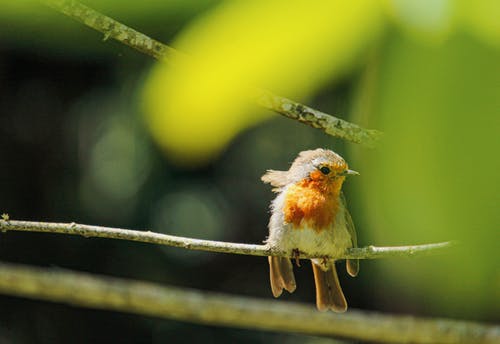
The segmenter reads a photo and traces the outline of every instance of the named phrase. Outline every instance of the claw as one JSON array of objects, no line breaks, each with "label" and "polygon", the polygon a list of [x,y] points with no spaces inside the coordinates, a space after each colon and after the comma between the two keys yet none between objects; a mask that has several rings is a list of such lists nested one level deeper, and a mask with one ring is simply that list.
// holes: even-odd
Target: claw
[{"label": "claw", "polygon": [[328,265],[328,257],[323,257],[322,260],[322,264],[326,269]]},{"label": "claw", "polygon": [[296,249],[293,249],[292,253],[293,257],[295,260],[296,266],[298,267],[302,266],[300,264],[300,252],[298,248],[294,248]]}]

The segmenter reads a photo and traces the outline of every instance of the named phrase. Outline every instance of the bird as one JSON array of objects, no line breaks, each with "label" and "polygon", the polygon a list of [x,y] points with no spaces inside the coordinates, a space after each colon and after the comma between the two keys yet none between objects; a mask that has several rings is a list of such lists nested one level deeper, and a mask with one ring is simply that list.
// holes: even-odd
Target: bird
[{"label": "bird", "polygon": [[[357,171],[350,170],[345,160],[339,155],[331,150],[319,148],[300,152],[287,171],[268,170],[260,179],[265,183],[270,184],[277,195],[270,205],[271,214],[269,224],[269,234],[264,243],[270,248],[280,252],[286,252],[295,259],[296,265],[300,266],[299,260],[302,253],[318,258],[311,259],[316,289],[316,307],[320,311],[346,312],[347,303],[340,285],[335,265],[335,257],[340,257],[348,248],[357,247],[357,237],[353,221],[346,207],[346,201],[341,188],[347,176],[360,175]],[[272,295],[277,298],[281,295],[284,289],[291,293],[297,288],[291,258],[268,256]],[[355,277],[359,271],[359,260],[349,258],[346,262],[346,270],[350,276]]]}]

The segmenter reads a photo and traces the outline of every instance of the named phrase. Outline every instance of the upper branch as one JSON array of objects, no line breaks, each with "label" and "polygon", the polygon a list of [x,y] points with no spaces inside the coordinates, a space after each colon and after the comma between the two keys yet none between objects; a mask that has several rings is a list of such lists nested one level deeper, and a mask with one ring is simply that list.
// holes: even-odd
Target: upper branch
[{"label": "upper branch", "polygon": [[[105,39],[112,38],[156,59],[171,62],[174,56],[183,54],[174,49],[135,30],[74,0],[39,0],[44,4],[104,34]],[[382,133],[376,130],[370,130],[301,104],[261,89],[256,89],[254,97],[257,104],[282,115],[321,130],[330,135],[370,147],[381,137]]]},{"label": "upper branch", "polygon": [[268,91],[261,89],[256,89],[257,95],[256,100],[259,105],[310,126],[319,129],[332,136],[338,137],[356,143],[362,144],[368,147],[373,147],[375,143],[382,136],[382,132],[376,130],[363,128],[353,123],[341,119],[304,105],[289,99],[274,94]]},{"label": "upper branch", "polygon": [[112,38],[130,47],[155,58],[155,59],[168,61],[180,53],[174,49],[135,30],[76,1],[70,0],[39,0],[44,4],[104,34],[104,40]]},{"label": "upper branch", "polygon": [[[280,251],[264,245],[245,244],[195,239],[145,231],[85,225],[73,223],[53,223],[22,221],[0,220],[0,231],[21,231],[55,233],[93,237],[110,238],[157,244],[195,250],[259,256],[273,256],[292,257],[292,253]],[[362,248],[352,248],[340,253],[332,252],[331,259],[371,259],[432,253],[438,250],[452,246],[451,242],[430,244],[392,247],[380,247],[370,246]],[[301,253],[301,258],[312,258],[323,257],[325,254]]]}]

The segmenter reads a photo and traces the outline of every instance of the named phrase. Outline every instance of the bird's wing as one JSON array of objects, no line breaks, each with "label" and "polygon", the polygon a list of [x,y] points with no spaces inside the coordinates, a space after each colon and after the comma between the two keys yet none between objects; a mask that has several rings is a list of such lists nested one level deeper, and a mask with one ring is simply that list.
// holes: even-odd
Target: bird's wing
[{"label": "bird's wing", "polygon": [[287,185],[288,181],[288,171],[287,171],[268,170],[261,178],[261,179],[264,183],[268,183],[275,187],[273,190],[275,192],[279,192],[283,187]]},{"label": "bird's wing", "polygon": [[[344,212],[345,220],[346,227],[351,237],[352,247],[357,247],[357,236],[353,221],[349,212],[347,208],[345,197],[342,191],[339,199],[341,203],[344,208]],[[354,277],[358,274],[359,270],[359,260],[355,259],[347,259],[346,262],[346,267],[348,274]]]},{"label": "bird's wing", "polygon": [[357,235],[355,227],[351,216],[347,208],[346,200],[343,192],[341,192],[340,197],[340,201],[344,209],[346,227],[348,231],[351,236],[352,247],[357,247]]}]

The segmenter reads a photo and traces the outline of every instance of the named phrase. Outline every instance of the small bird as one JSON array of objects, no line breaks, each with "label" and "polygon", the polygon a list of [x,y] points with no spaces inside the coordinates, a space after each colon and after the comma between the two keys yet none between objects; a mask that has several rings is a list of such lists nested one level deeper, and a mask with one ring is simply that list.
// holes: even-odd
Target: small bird
[{"label": "small bird", "polygon": [[[347,164],[341,156],[328,149],[314,149],[300,152],[288,171],[268,170],[261,178],[263,182],[271,184],[278,195],[271,204],[271,215],[269,225],[269,235],[265,242],[269,247],[286,252],[296,258],[296,263],[299,267],[300,254],[317,255],[316,259],[311,259],[316,288],[316,303],[318,310],[323,311],[330,309],[337,312],[347,311],[347,302],[340,286],[335,266],[335,256],[341,256],[348,248],[357,247],[357,238],[352,219],[346,207],[346,202],[341,189],[347,175],[359,175],[359,173],[349,169]],[[269,260],[271,289],[274,297],[279,297],[284,289],[291,293],[295,291],[296,285],[292,264],[289,258],[269,256]],[[357,276],[359,269],[359,260],[346,260],[346,269],[350,276]]]}]

